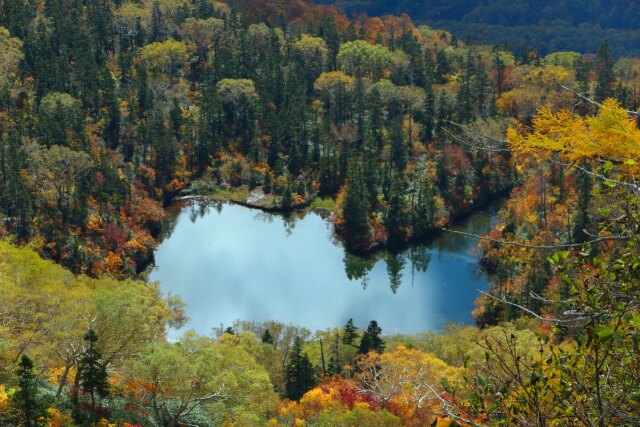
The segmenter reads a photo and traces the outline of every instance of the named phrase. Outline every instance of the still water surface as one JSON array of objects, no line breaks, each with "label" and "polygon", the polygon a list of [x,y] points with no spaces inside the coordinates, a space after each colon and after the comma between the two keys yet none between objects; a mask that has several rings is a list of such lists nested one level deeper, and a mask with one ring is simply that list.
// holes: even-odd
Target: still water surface
[{"label": "still water surface", "polygon": [[[180,295],[187,304],[187,314],[191,320],[185,327],[209,336],[214,328],[230,326],[235,320],[263,321],[276,320],[318,330],[344,325],[352,317],[356,325],[364,329],[371,319],[377,320],[385,334],[437,331],[447,322],[473,323],[471,313],[478,290],[487,288],[487,277],[479,270],[475,249],[476,241],[456,234],[444,233],[427,243],[413,246],[398,254],[384,252],[365,258],[348,254],[333,238],[330,224],[314,212],[301,218],[285,217],[229,204],[208,203],[186,200],[172,206],[161,243],[155,253],[155,266],[149,279],[160,281],[163,292]],[[466,218],[456,227],[467,232],[485,233],[495,220],[497,207],[493,206]],[[176,337],[180,332],[172,331],[168,336]]]}]

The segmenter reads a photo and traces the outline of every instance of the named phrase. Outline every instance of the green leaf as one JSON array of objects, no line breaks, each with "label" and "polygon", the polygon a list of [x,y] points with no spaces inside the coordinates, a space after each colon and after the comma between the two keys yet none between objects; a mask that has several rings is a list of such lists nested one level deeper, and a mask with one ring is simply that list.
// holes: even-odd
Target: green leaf
[{"label": "green leaf", "polygon": [[448,378],[442,378],[441,381],[441,383],[444,389],[447,393],[452,393],[452,388],[450,384],[447,379]]},{"label": "green leaf", "polygon": [[605,327],[597,333],[599,339],[604,341],[609,339],[612,338],[612,337],[614,333],[613,329],[606,327]]},{"label": "green leaf", "polygon": [[488,382],[486,377],[482,375],[478,375],[477,379],[480,386],[486,386]]}]

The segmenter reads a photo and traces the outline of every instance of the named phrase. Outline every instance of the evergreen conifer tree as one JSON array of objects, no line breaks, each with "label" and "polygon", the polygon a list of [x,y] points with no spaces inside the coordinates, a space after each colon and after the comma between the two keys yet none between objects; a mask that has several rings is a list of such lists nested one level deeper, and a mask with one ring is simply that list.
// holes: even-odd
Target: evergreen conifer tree
[{"label": "evergreen conifer tree", "polygon": [[382,330],[374,319],[369,324],[367,330],[365,331],[361,340],[358,352],[360,354],[366,354],[371,351],[375,351],[379,353],[384,352],[385,344],[381,337]]},{"label": "evergreen conifer tree", "polygon": [[369,213],[368,206],[368,197],[367,190],[362,177],[362,168],[359,162],[354,162],[350,169],[351,171],[344,200],[343,215],[345,222],[348,246],[353,247],[362,247],[366,245],[368,238],[369,230],[368,217]]},{"label": "evergreen conifer tree", "polygon": [[89,395],[91,402],[91,420],[97,421],[96,412],[96,399],[99,397],[106,397],[108,394],[107,374],[106,367],[102,358],[102,353],[97,344],[99,338],[96,332],[90,329],[85,335],[84,338],[86,344],[86,348],[81,357],[78,369],[80,380],[80,384],[84,392]]},{"label": "evergreen conifer tree", "polygon": [[595,97],[597,101],[602,101],[607,98],[612,97],[613,93],[611,86],[614,76],[613,70],[614,62],[610,52],[609,43],[605,40],[599,49],[597,54],[596,61],[597,76],[595,92]]},{"label": "evergreen conifer tree", "polygon": [[342,343],[348,345],[353,345],[358,336],[357,329],[354,325],[352,317],[347,322],[343,330]]},{"label": "evergreen conifer tree", "polygon": [[286,368],[286,397],[292,400],[298,400],[308,391],[316,385],[315,373],[312,365],[306,353],[302,351],[303,340],[299,336],[295,338],[293,346],[289,354],[289,361]]},{"label": "evergreen conifer tree", "polygon": [[432,85],[431,81],[428,81],[426,86],[425,93],[425,101],[422,114],[423,114],[423,123],[424,127],[423,129],[425,141],[429,141],[433,138],[435,130],[435,119],[436,115],[435,106],[435,100],[433,92]]},{"label": "evergreen conifer tree", "polygon": [[12,405],[17,409],[19,414],[20,424],[26,427],[30,427],[36,425],[36,420],[44,414],[43,409],[38,401],[38,388],[37,379],[35,374],[33,361],[27,355],[22,355],[20,359],[19,366],[17,371],[18,379],[18,389],[12,397]]},{"label": "evergreen conifer tree", "polygon": [[265,329],[265,330],[262,336],[262,342],[268,344],[274,344],[273,336],[269,330],[270,329]]}]

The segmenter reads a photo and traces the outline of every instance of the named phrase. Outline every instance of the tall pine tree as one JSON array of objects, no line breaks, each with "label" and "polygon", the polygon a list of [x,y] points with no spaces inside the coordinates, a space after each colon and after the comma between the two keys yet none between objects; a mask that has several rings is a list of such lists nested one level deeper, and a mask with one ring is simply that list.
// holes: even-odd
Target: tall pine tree
[{"label": "tall pine tree", "polygon": [[430,80],[427,83],[425,90],[425,100],[423,109],[422,113],[423,131],[424,140],[429,141],[433,138],[435,130],[435,120],[436,116],[435,103],[435,98],[433,92],[432,84]]},{"label": "tall pine tree", "polygon": [[17,371],[18,381],[18,389],[12,397],[12,406],[19,412],[19,420],[18,424],[27,427],[35,426],[37,419],[44,415],[44,410],[38,399],[38,389],[37,378],[34,372],[34,365],[31,359],[27,355],[22,355],[20,359],[19,366]]},{"label": "tall pine tree", "polygon": [[78,370],[79,375],[81,380],[80,384],[84,392],[89,395],[91,404],[91,421],[97,421],[96,406],[96,399],[99,397],[106,397],[108,394],[107,374],[106,367],[102,358],[102,353],[97,344],[99,338],[97,334],[94,330],[88,330],[84,337],[86,348],[81,357]]},{"label": "tall pine tree", "polygon": [[298,400],[308,391],[316,385],[315,373],[312,365],[306,353],[302,351],[303,340],[299,336],[295,338],[293,346],[290,351],[289,356],[289,360],[286,369],[286,397],[292,400]]},{"label": "tall pine tree", "polygon": [[351,317],[347,322],[343,330],[342,343],[348,345],[353,345],[358,336],[357,329],[354,325],[353,319]]},{"label": "tall pine tree", "polygon": [[359,162],[353,162],[350,171],[351,171],[344,200],[343,215],[345,222],[347,245],[353,248],[360,248],[365,247],[368,241],[369,230],[368,215],[369,214],[367,189],[363,179],[362,168]]},{"label": "tall pine tree", "polygon": [[613,96],[613,92],[611,86],[614,76],[613,70],[614,62],[610,52],[609,42],[605,40],[599,49],[597,54],[596,61],[597,78],[595,90],[595,97],[597,101],[602,101]]},{"label": "tall pine tree", "polygon": [[366,354],[371,351],[375,351],[379,353],[383,352],[385,348],[385,344],[381,337],[382,330],[374,319],[369,324],[367,329],[364,333],[362,337],[358,351],[359,354]]}]

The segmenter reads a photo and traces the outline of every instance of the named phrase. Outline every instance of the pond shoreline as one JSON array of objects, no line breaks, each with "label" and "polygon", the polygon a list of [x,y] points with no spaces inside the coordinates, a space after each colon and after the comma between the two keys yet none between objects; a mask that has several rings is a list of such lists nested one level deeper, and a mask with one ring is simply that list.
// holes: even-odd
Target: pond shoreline
[{"label": "pond shoreline", "polygon": [[[187,304],[192,326],[206,333],[211,327],[230,324],[235,320],[260,321],[275,319],[317,330],[344,324],[350,317],[364,326],[372,319],[377,320],[388,333],[411,333],[428,330],[437,331],[447,322],[473,324],[471,313],[478,289],[485,289],[488,285],[486,276],[479,266],[474,241],[449,233],[442,233],[424,244],[411,246],[401,253],[379,250],[359,256],[347,251],[335,238],[327,222],[318,215],[294,215],[289,217],[246,207],[236,203],[218,201],[202,195],[181,196],[168,212],[165,235],[155,253],[156,267],[149,272],[149,281],[158,280],[164,292],[180,295]],[[497,206],[493,205],[486,212],[478,213],[459,225],[464,231],[484,233],[494,221]]]},{"label": "pond shoreline", "polygon": [[[349,254],[365,257],[371,257],[381,252],[388,251],[394,253],[399,253],[414,245],[428,243],[446,232],[443,228],[458,225],[474,214],[481,213],[483,209],[499,202],[510,194],[512,188],[489,195],[460,212],[452,213],[448,222],[441,228],[435,227],[418,236],[414,236],[399,244],[392,245],[388,243],[378,244],[366,249],[350,247],[344,241],[332,225],[332,230],[335,237]],[[210,201],[232,204],[273,214],[288,216],[294,214],[302,214],[315,213],[326,221],[331,222],[332,211],[326,208],[319,207],[309,208],[313,203],[313,199],[290,207],[274,206],[267,206],[217,195],[203,193],[183,194],[176,196],[172,203],[180,200],[193,199],[205,202]]]},{"label": "pond shoreline", "polygon": [[[196,191],[192,193],[190,189],[179,191],[165,204],[165,209],[180,201],[195,200],[204,203],[214,202],[231,204],[276,215],[289,216],[295,214],[307,215],[309,213],[315,213],[330,224],[333,213],[330,209],[320,207],[310,208],[314,200],[309,200],[299,204],[286,208],[279,206],[267,206],[213,194]],[[445,233],[444,228],[433,228],[429,231],[419,236],[413,236],[403,243],[394,245],[380,244],[367,249],[360,249],[347,246],[341,236],[335,232],[332,224],[333,236],[349,254],[364,257],[371,258],[386,251],[394,253],[399,253],[413,246],[428,243],[432,241]],[[484,198],[464,211],[452,214],[446,226],[455,226],[466,220],[474,214],[481,213],[483,209],[503,200],[509,195],[511,187],[501,192],[496,193]],[[147,261],[137,269],[138,278],[145,279],[155,265],[154,250],[150,252]],[[155,239],[164,232],[163,226],[159,226],[153,233]]]}]

